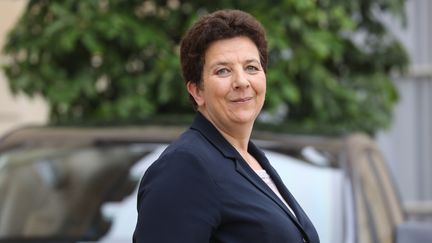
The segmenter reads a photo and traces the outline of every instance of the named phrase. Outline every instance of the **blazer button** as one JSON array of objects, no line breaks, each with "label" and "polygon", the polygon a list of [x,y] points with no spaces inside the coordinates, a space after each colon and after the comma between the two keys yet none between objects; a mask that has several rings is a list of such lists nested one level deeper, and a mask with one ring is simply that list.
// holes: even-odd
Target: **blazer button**
[{"label": "blazer button", "polygon": [[302,238],[302,241],[305,243],[307,243],[307,240],[304,238]]}]

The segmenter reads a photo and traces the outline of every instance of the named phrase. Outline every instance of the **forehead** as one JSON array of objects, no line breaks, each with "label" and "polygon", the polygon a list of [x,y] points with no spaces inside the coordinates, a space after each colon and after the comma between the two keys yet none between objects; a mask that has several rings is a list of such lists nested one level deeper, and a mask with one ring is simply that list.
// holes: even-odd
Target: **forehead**
[{"label": "forehead", "polygon": [[253,41],[247,37],[240,36],[237,37],[215,41],[216,42],[211,43],[205,53],[205,63],[209,65],[215,62],[225,62],[242,61],[246,60],[255,59],[259,62],[259,52],[257,47]]}]

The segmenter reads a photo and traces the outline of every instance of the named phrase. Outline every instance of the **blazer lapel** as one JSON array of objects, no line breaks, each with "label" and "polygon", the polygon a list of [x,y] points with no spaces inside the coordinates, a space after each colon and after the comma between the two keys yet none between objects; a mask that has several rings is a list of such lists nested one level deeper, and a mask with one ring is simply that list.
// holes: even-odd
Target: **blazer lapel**
[{"label": "blazer lapel", "polygon": [[281,200],[265,183],[250,167],[246,168],[255,174],[254,175],[260,181],[256,184],[265,185],[265,194],[270,197],[274,201],[286,212],[295,224],[300,230],[304,235],[307,235],[303,227],[303,216],[304,212],[300,208],[296,201],[292,195],[287,189],[280,178],[277,173],[271,165],[263,152],[258,149],[251,141],[249,144],[249,151],[260,163],[263,168],[267,172],[284,199],[294,212],[296,215],[294,216],[284,203]]},{"label": "blazer lapel", "polygon": [[[293,220],[297,226],[303,234],[306,239],[311,239],[305,229],[310,222],[305,213],[294,197],[289,191],[284,184],[282,180],[276,171],[271,165],[265,156],[263,152],[256,148],[254,144],[252,144],[252,149],[256,149],[257,155],[253,155],[261,158],[261,165],[267,172],[272,179],[279,191],[281,195],[297,216]],[[283,204],[284,209],[287,211],[285,204]],[[289,212],[291,217],[293,215]]]},{"label": "blazer lapel", "polygon": [[299,229],[307,238],[307,235],[298,219],[302,217],[297,205],[292,195],[288,192],[277,174],[271,166],[264,154],[251,142],[249,144],[249,152],[255,157],[270,176],[283,197],[297,215],[295,217],[286,206],[279,198],[252,169],[235,149],[234,147],[229,144],[226,140],[219,132],[199,111],[190,129],[196,130],[199,132],[222,153],[225,157],[230,158],[235,161],[235,167],[237,172],[248,180],[253,185],[278,205],[289,217]]},{"label": "blazer lapel", "polygon": [[299,221],[301,225],[304,225],[306,219],[304,217],[305,213],[297,202],[294,197],[289,191],[284,184],[282,180],[272,166],[271,168],[266,169],[268,173],[272,179],[282,196],[290,206],[296,215],[297,216],[297,220]]},{"label": "blazer lapel", "polygon": [[[243,165],[242,164],[247,162],[237,160],[236,158],[235,164],[236,162],[236,169],[238,173],[239,173],[248,180],[256,187],[267,196],[271,199],[288,214],[291,219],[300,227],[299,223],[296,218],[289,210],[285,205],[270,188],[265,183],[247,164]],[[256,174],[251,174],[254,173]]]}]

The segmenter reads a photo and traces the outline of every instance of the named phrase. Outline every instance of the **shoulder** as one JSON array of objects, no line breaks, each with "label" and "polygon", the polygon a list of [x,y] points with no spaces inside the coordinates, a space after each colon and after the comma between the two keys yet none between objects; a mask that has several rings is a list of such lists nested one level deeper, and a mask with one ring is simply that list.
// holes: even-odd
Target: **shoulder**
[{"label": "shoulder", "polygon": [[191,129],[188,129],[178,138],[171,143],[166,150],[162,155],[175,151],[192,152],[197,151],[196,147],[203,148],[207,148],[211,145],[207,140],[199,131]]},{"label": "shoulder", "polygon": [[147,170],[143,176],[140,185],[138,193],[138,206],[143,200],[155,202],[166,201],[179,201],[179,198],[196,198],[197,195],[202,195],[207,194],[206,198],[211,201],[213,197],[218,199],[219,190],[212,173],[212,169],[208,167],[207,161],[201,157],[201,154],[193,151],[196,149],[190,149],[194,142],[201,143],[200,138],[186,132],[176,141],[167,147],[167,148],[160,156]]},{"label": "shoulder", "polygon": [[218,187],[219,182],[232,173],[235,169],[235,165],[231,158],[226,157],[217,147],[202,134],[198,131],[189,128],[187,131],[165,149],[165,150],[159,157],[148,169],[145,173],[140,184],[145,188],[149,188],[153,185],[160,185],[167,186],[168,184],[179,185],[184,183],[194,187],[203,186]]},{"label": "shoulder", "polygon": [[218,149],[206,138],[198,131],[191,129],[189,129],[181,135],[177,140],[173,141],[159,157],[155,164],[160,163],[204,163],[208,166],[211,166],[212,162],[217,158],[222,155]]},{"label": "shoulder", "polygon": [[189,129],[165,149],[159,157],[149,168],[145,175],[147,177],[152,174],[160,174],[169,175],[175,177],[184,177],[189,176],[194,173],[203,174],[207,174],[209,170],[208,167],[209,162],[205,155],[205,150],[211,150],[211,145],[201,136],[199,132]]},{"label": "shoulder", "polygon": [[[172,238],[171,242],[179,241],[184,242],[192,242],[191,238],[201,239],[195,242],[202,242],[210,237],[211,232],[220,223],[220,210],[221,206],[220,197],[220,191],[209,172],[205,162],[191,147],[193,143],[199,141],[199,138],[192,134],[186,133],[168,147],[154,163],[148,168],[141,181],[138,192],[137,199],[138,218],[137,227],[135,233],[137,237],[145,238],[149,241],[155,242],[152,237],[161,241],[164,239]],[[160,234],[161,231],[171,233],[169,234]],[[194,229],[191,234],[190,229]]]}]

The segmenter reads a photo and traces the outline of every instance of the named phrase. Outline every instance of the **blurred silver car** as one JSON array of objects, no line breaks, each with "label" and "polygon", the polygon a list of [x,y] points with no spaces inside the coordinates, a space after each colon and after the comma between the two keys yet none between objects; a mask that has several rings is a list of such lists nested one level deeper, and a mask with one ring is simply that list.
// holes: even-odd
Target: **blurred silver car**
[{"label": "blurred silver car", "polygon": [[[0,139],[0,242],[130,242],[136,221],[136,195],[139,181],[146,170],[170,142],[183,131],[185,127],[146,127],[96,128],[64,128],[44,127],[19,129]],[[382,243],[405,242],[432,242],[432,224],[410,220],[402,207],[400,199],[385,162],[374,142],[366,135],[357,134],[341,137],[325,137],[278,134],[266,132],[254,132],[253,139],[263,149],[288,188],[297,199],[313,221],[323,243]]]}]

